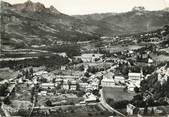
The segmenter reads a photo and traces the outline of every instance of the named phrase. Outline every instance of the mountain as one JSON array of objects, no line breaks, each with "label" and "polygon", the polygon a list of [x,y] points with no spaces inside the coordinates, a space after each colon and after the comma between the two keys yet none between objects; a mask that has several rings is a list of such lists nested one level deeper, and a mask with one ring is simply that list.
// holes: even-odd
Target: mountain
[{"label": "mountain", "polygon": [[169,12],[169,7],[167,7],[162,10],[165,11]]},{"label": "mountain", "polygon": [[52,6],[51,6],[48,8],[47,8],[42,4],[38,2],[37,3],[33,3],[33,2],[29,0],[27,1],[23,4],[17,4],[13,5],[14,8],[19,11],[24,12],[42,12],[54,14],[61,14],[61,12],[60,12]]},{"label": "mountain", "polygon": [[147,11],[142,7],[136,7],[132,9],[132,11],[124,13],[106,13],[98,14],[80,15],[72,16],[62,13],[52,6],[48,8],[39,2],[35,3],[29,0],[24,3],[11,5],[10,3],[5,2],[1,1],[1,10],[0,12],[2,25],[0,26],[1,30],[1,38],[2,48],[10,49],[13,48],[25,48],[29,47],[33,45],[43,45],[50,46],[55,44],[60,41],[69,41],[73,42],[78,41],[85,41],[97,39],[101,36],[109,36],[132,33],[144,32],[158,29],[167,24],[169,24],[169,14],[166,10],[154,11]]},{"label": "mountain", "polygon": [[30,1],[24,2],[26,3],[12,5],[6,2],[1,2],[1,13],[0,11],[2,25],[1,26],[1,41],[2,45],[1,47],[6,49],[19,48],[29,47],[33,45],[40,45],[44,44],[48,46],[52,46],[51,45],[56,43],[59,41],[73,41],[71,42],[78,41],[92,40],[98,37],[97,36],[97,35],[92,32],[90,32],[84,28],[85,29],[80,29],[78,25],[82,25],[86,26],[87,25],[80,22],[82,21],[71,16],[69,16],[60,12],[52,6],[48,8],[46,8],[43,4],[39,3],[34,3]]},{"label": "mountain", "polygon": [[[99,28],[100,27],[96,32],[100,32],[103,35],[111,35],[125,33],[134,33],[150,31],[158,29],[167,24],[169,24],[169,13],[167,10],[167,9],[156,11],[148,11],[143,8],[145,7],[134,7],[131,11],[123,13],[102,14],[96,14],[84,15],[76,16],[76,18],[78,18],[89,23],[94,23],[92,22],[99,24]],[[105,27],[110,30],[101,30]]]}]

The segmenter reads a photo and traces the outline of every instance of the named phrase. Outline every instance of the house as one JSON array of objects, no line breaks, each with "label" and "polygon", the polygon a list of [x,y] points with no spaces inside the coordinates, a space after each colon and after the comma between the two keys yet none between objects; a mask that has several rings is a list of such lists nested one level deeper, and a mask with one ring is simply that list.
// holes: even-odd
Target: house
[{"label": "house", "polygon": [[141,82],[142,74],[143,73],[128,73],[129,80],[133,83],[135,83],[139,81],[140,82]]},{"label": "house", "polygon": [[86,89],[88,85],[88,83],[79,83],[79,86],[82,88]]},{"label": "house", "polygon": [[61,84],[63,81],[64,80],[59,78],[54,80],[56,84]]},{"label": "house", "polygon": [[87,92],[88,91],[93,90],[93,88],[91,84],[88,84],[86,87]]},{"label": "house", "polygon": [[50,88],[51,89],[55,88],[55,84],[53,83],[42,83],[41,86],[41,88],[46,89]]},{"label": "house", "polygon": [[22,84],[23,82],[23,78],[19,78],[18,81],[19,84]]},{"label": "house", "polygon": [[39,76],[43,74],[47,74],[49,72],[45,71],[40,71],[33,73],[34,77],[35,75],[38,76]]},{"label": "house", "polygon": [[109,79],[105,78],[101,81],[101,85],[104,87],[112,87],[116,84],[115,83],[114,79]]},{"label": "house", "polygon": [[61,69],[62,70],[66,70],[66,66],[61,66],[60,70]]},{"label": "house", "polygon": [[148,63],[151,64],[154,62],[153,59],[149,58],[148,59]]},{"label": "house", "polygon": [[47,74],[43,74],[40,76],[48,81],[46,82],[52,82],[52,81],[56,76],[52,73],[48,73]]},{"label": "house", "polygon": [[68,80],[64,80],[63,83],[62,88],[66,90],[69,90],[69,87]]},{"label": "house", "polygon": [[67,54],[64,52],[60,53],[57,53],[58,55],[63,57],[67,57]]},{"label": "house", "polygon": [[127,84],[128,91],[133,92],[134,92],[134,88],[137,87],[132,83],[128,83],[130,84]]},{"label": "house", "polygon": [[137,111],[135,106],[131,104],[128,104],[127,106],[127,110],[126,110],[128,115],[132,115],[137,114]]},{"label": "house", "polygon": [[96,96],[91,93],[87,93],[84,97],[85,97],[85,102],[88,103],[92,102],[96,102],[97,98]]},{"label": "house", "polygon": [[166,83],[168,79],[167,75],[159,74],[158,75],[158,81],[159,81],[161,85],[165,83],[165,81]]},{"label": "house", "polygon": [[99,85],[98,86],[98,82],[94,82],[90,85],[92,85],[93,89],[98,89]]},{"label": "house", "polygon": [[40,91],[42,92],[38,93],[38,95],[45,96],[47,95],[47,91]]},{"label": "house", "polygon": [[76,90],[77,88],[77,82],[75,81],[71,81],[69,89],[72,90]]}]

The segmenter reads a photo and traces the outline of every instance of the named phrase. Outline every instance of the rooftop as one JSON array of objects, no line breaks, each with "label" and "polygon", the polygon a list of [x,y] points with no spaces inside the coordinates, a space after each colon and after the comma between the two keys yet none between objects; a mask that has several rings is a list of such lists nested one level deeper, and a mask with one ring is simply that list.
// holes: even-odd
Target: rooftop
[{"label": "rooftop", "polygon": [[132,76],[141,76],[141,73],[130,73],[127,75]]}]

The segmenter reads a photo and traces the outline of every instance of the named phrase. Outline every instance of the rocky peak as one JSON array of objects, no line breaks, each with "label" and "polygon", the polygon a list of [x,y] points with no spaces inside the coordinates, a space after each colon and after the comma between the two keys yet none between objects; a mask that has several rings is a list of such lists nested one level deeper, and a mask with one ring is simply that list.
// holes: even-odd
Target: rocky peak
[{"label": "rocky peak", "polygon": [[49,8],[50,12],[56,14],[60,14],[60,13],[52,4]]},{"label": "rocky peak", "polygon": [[47,8],[42,4],[38,2],[35,3],[30,0],[26,1],[27,2],[20,4],[16,4],[12,6],[18,11],[22,11],[35,12],[41,12],[53,14],[61,14],[55,7],[51,5],[49,8]]},{"label": "rocky peak", "polygon": [[17,9],[16,10],[22,11],[26,11],[37,12],[41,12],[46,10],[44,9],[46,9],[44,5],[38,2],[37,3],[33,3],[33,2],[29,0],[24,3],[22,4],[16,4],[13,6]]},{"label": "rocky peak", "polygon": [[1,8],[6,7],[11,7],[12,5],[6,2],[2,1],[0,1],[0,4]]}]

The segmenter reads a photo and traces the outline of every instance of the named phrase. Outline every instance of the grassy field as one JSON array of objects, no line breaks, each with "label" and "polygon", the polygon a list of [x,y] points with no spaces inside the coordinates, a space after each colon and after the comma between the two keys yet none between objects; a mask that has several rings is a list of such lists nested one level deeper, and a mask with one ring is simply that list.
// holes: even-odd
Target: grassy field
[{"label": "grassy field", "polygon": [[117,52],[127,50],[134,50],[144,47],[139,45],[134,45],[122,46],[116,45],[118,46],[113,46],[107,50],[110,50],[110,52]]},{"label": "grassy field", "polygon": [[59,112],[55,112],[49,113],[51,114],[46,116],[42,115],[32,116],[30,117],[92,117],[90,116],[95,117],[107,117],[112,115],[111,113],[107,112],[106,112],[102,110],[96,105],[92,106],[87,106],[77,107],[73,107],[65,110],[61,109],[63,110]]},{"label": "grassy field", "polygon": [[103,90],[104,95],[107,100],[107,98],[114,99],[116,101],[127,100],[131,100],[135,94],[133,91],[133,93],[129,93],[124,91],[123,88],[118,88],[108,87],[104,87]]},{"label": "grassy field", "polygon": [[165,61],[169,61],[169,56],[165,55],[158,55],[160,56],[156,55],[151,55],[151,56],[154,60],[162,62]]}]

